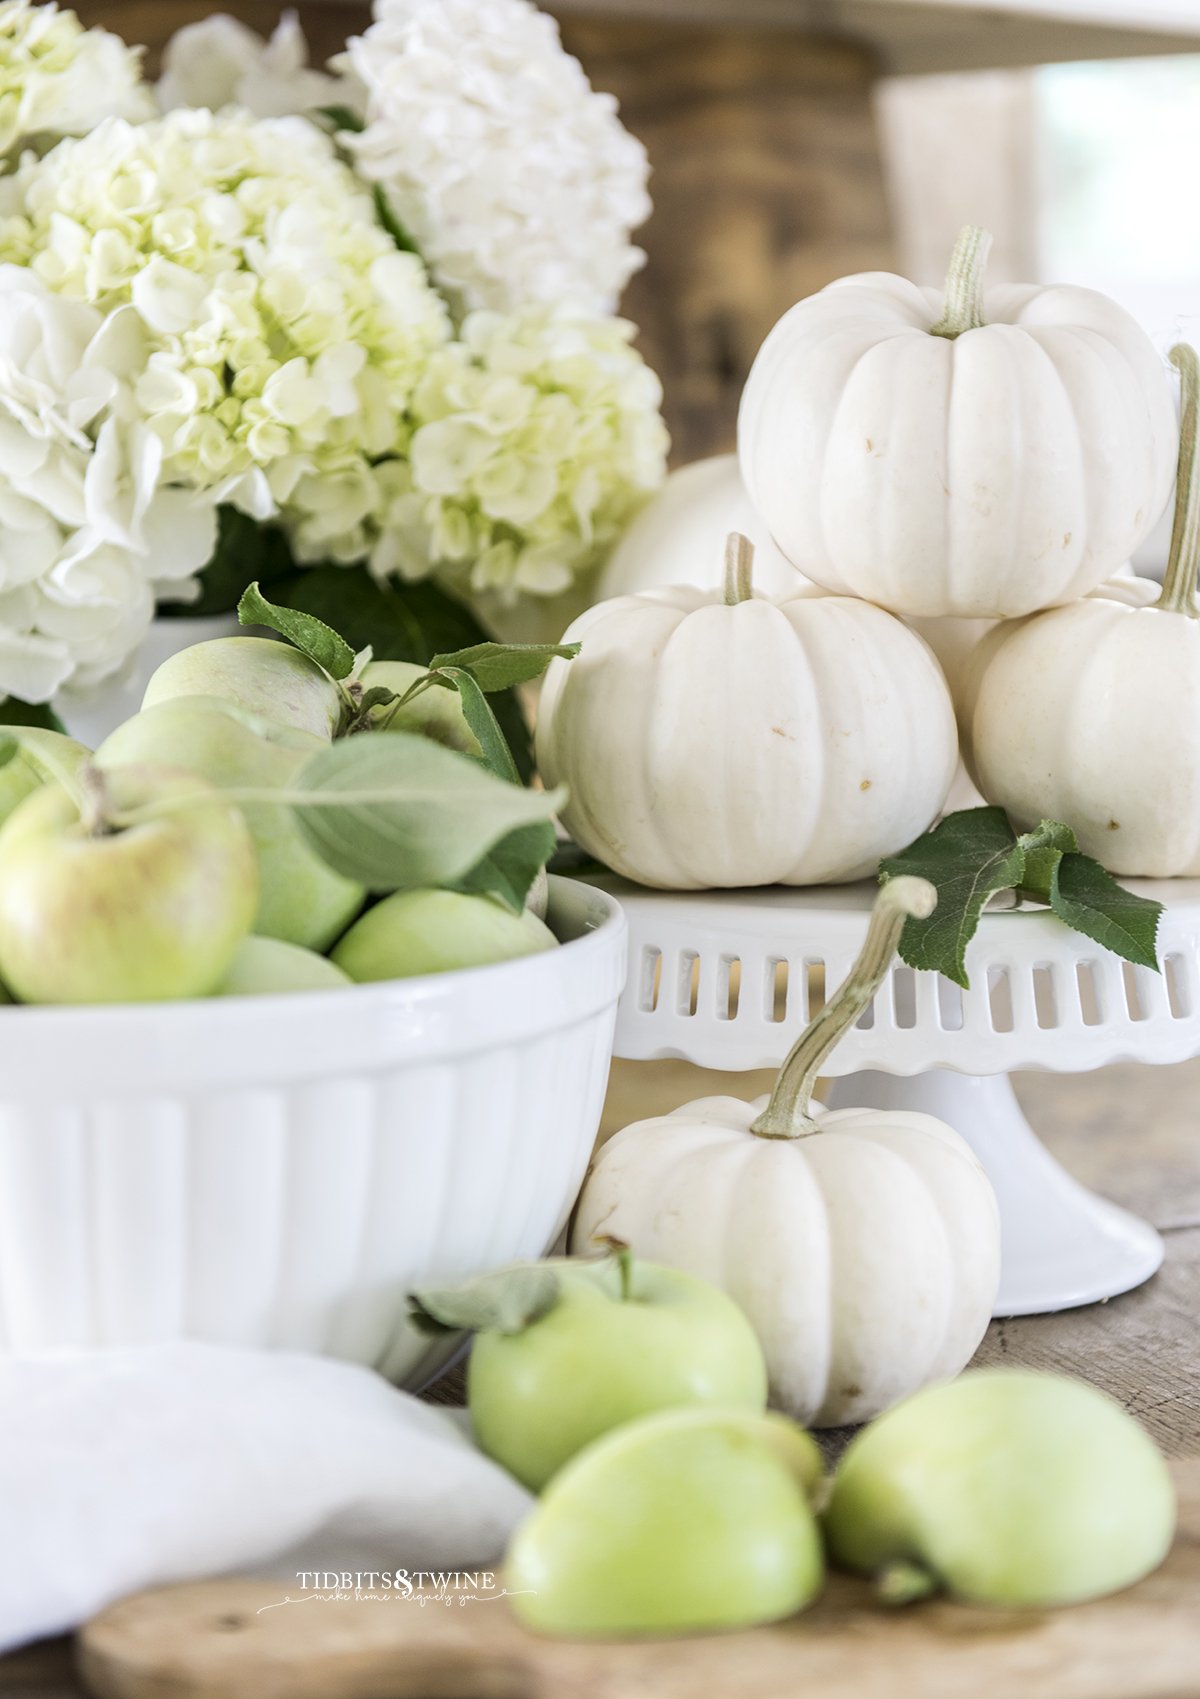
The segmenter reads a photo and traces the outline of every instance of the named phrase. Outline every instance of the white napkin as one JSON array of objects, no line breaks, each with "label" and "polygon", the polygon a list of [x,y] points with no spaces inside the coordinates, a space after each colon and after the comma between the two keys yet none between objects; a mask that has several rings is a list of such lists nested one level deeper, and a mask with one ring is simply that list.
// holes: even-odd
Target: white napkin
[{"label": "white napkin", "polygon": [[225,1574],[278,1576],[298,1591],[298,1572],[473,1569],[494,1561],[532,1502],[525,1490],[475,1449],[453,1416],[394,1389],[370,1370],[326,1359],[190,1344],[0,1362],[0,1650],[74,1627],[111,1601],[147,1586]]}]

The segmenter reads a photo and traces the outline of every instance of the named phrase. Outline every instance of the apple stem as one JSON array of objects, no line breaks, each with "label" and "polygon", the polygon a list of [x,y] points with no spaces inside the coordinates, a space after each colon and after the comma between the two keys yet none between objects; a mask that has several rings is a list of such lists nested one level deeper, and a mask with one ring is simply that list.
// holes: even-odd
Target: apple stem
[{"label": "apple stem", "polygon": [[881,1603],[895,1607],[908,1605],[929,1597],[939,1590],[937,1578],[928,1570],[912,1561],[900,1559],[886,1565],[875,1578],[875,1591]]},{"label": "apple stem", "polygon": [[80,818],[86,834],[91,837],[99,837],[112,834],[123,823],[113,810],[111,792],[105,776],[99,767],[89,762],[83,765],[78,773]]},{"label": "apple stem", "polygon": [[766,1109],[749,1128],[757,1136],[788,1139],[809,1135],[820,1130],[811,1112],[811,1096],[828,1055],[872,1001],[890,967],[906,920],[910,917],[924,918],[931,914],[938,898],[934,886],[925,880],[907,875],[889,879],[877,894],[869,920],[865,942],[846,979],[800,1037],[784,1061]]}]

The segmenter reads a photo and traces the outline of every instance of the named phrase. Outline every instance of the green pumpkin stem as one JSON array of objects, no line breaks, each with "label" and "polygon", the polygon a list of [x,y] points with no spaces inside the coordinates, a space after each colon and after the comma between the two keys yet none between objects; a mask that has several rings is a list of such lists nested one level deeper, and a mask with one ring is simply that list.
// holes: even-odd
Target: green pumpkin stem
[{"label": "green pumpkin stem", "polygon": [[752,598],[753,545],[747,537],[737,532],[728,535],[725,550],[724,577],[724,603],[732,607]]},{"label": "green pumpkin stem", "polygon": [[936,905],[936,891],[928,881],[907,875],[887,880],[876,897],[863,947],[842,985],[806,1029],[783,1063],[768,1105],[751,1126],[751,1131],[761,1137],[789,1139],[816,1133],[818,1126],[811,1113],[811,1101],[818,1077],[829,1054],[872,1001],[891,965],[907,917],[926,918]]},{"label": "green pumpkin stem", "polygon": [[1197,464],[1200,459],[1200,361],[1195,350],[1187,344],[1179,344],[1170,351],[1170,359],[1180,373],[1181,391],[1180,441],[1173,525],[1169,556],[1160,597],[1154,605],[1159,609],[1183,614],[1191,618],[1200,617],[1195,594],[1198,563],[1200,559],[1200,478]]},{"label": "green pumpkin stem", "polygon": [[986,322],[983,315],[983,291],[985,270],[993,239],[989,232],[979,226],[965,226],[957,238],[944,285],[944,307],[942,316],[930,328],[930,333],[951,340],[970,330],[982,328]]}]

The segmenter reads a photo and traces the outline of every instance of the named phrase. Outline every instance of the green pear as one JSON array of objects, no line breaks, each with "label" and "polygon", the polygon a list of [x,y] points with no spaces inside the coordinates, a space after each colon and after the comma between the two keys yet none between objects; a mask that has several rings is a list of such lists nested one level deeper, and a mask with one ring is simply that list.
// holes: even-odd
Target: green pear
[{"label": "green pear", "polygon": [[671,1410],[628,1422],[585,1448],[554,1477],[509,1546],[504,1577],[514,1613],[535,1632],[576,1637],[617,1637],[740,1628],[788,1617],[812,1602],[822,1586],[824,1569],[819,1531],[807,1497],[820,1475],[820,1456],[808,1435],[780,1416],[692,1408]]},{"label": "green pear", "polygon": [[[54,782],[58,777],[34,747],[23,747],[0,770],[0,826],[5,822],[23,799],[48,782]],[[60,733],[38,729],[37,736],[44,744],[53,749],[61,772],[75,773],[92,755],[83,744]],[[6,728],[0,723],[0,737]]]},{"label": "green pear", "polygon": [[557,940],[547,926],[527,910],[516,916],[490,898],[441,890],[398,891],[371,908],[353,925],[331,954],[334,962],[357,983],[378,981],[494,964],[555,947]]},{"label": "green pear", "polygon": [[240,945],[227,974],[214,993],[219,996],[253,996],[327,989],[350,985],[350,979],[329,960],[313,951],[275,938],[251,935]]},{"label": "green pear", "polygon": [[143,709],[179,698],[202,696],[224,700],[255,714],[329,740],[339,728],[342,706],[338,688],[316,664],[285,642],[253,637],[228,637],[198,643],[169,657],[152,675],[143,698]]},{"label": "green pear", "polygon": [[873,1422],[850,1444],[835,1478],[826,1524],[831,1556],[855,1571],[878,1577],[884,1594],[901,1599],[940,1589],[964,1600],[987,1605],[1042,1608],[1080,1602],[1125,1588],[1159,1566],[1171,1543],[1175,1513],[1174,1489],[1165,1462],[1147,1435],[1120,1406],[1083,1381],[1016,1368],[970,1371],[955,1382],[922,1390]]},{"label": "green pear", "polygon": [[[226,700],[181,697],[144,709],[109,736],[96,753],[96,761],[104,768],[135,762],[188,769],[220,788],[286,788],[305,761],[325,743],[314,735],[247,714]],[[246,803],[243,810],[258,852],[261,892],[254,932],[323,952],[343,931],[363,904],[364,889],[333,870],[308,846],[289,807],[267,803]]]},{"label": "green pear", "polygon": [[[92,793],[107,805],[92,821],[62,786],[45,784],[23,801],[0,831],[0,973],[17,997],[29,1003],[90,1004],[205,997],[224,976],[251,924],[259,896],[254,846],[241,813],[193,774],[131,765],[93,776]],[[165,803],[170,810],[135,824],[121,819],[132,811]]]},{"label": "green pear", "polygon": [[[481,754],[480,746],[465,718],[459,692],[435,684],[419,693],[411,702],[400,708],[382,706],[371,713],[371,729],[392,729],[423,735],[452,749],[477,757]],[[409,662],[382,661],[370,663],[364,668],[361,681],[364,692],[376,688],[386,688],[400,698],[429,671],[426,667]]]}]

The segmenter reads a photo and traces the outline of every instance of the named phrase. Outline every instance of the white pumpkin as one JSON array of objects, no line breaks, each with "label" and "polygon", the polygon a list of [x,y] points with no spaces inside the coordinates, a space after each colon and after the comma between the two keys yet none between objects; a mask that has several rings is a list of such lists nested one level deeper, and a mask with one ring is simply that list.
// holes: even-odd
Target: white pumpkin
[{"label": "white pumpkin", "polygon": [[831,1426],[868,1419],[931,1381],[949,1379],[966,1365],[986,1328],[999,1286],[1000,1234],[995,1192],[969,1146],[945,1124],[922,1113],[860,1109],[825,1110],[809,1101],[826,1055],[869,1003],[890,963],[905,915],[931,912],[934,892],[924,881],[900,877],[882,887],[862,954],[846,982],[788,1056],[769,1103],[718,1097],[691,1102],[670,1115],[630,1125],[601,1147],[585,1182],[572,1227],[571,1250],[586,1255],[600,1234],[624,1240],[641,1256],[695,1274],[720,1287],[741,1305],[758,1334],[768,1366],[773,1401],[806,1425]]},{"label": "white pumpkin", "polygon": [[675,890],[836,882],[862,877],[929,827],[946,797],[958,757],[954,716],[944,679],[926,644],[899,621],[872,605],[809,590],[778,601],[750,594],[748,542],[742,538],[742,568],[731,564],[725,594],[680,588],[615,599],[590,609],[568,629],[565,640],[583,644],[577,660],[551,662],[542,692],[536,738],[538,765],[546,784],[569,786],[564,822],[578,843],[617,872],[642,884]]},{"label": "white pumpkin", "polygon": [[785,555],[804,573],[831,590],[862,596],[905,615],[995,618],[1021,615],[1086,593],[1116,571],[1153,527],[1169,497],[1176,442],[1174,409],[1162,361],[1138,324],[1116,303],[1086,288],[1019,285],[982,289],[987,233],[968,229],[960,238],[943,294],[882,272],[844,278],[794,306],[771,331],[754,362],[740,406],[739,457],[747,491]]},{"label": "white pumpkin", "polygon": [[985,639],[973,668],[969,725],[973,772],[982,794],[1024,829],[1050,817],[1073,826],[1082,849],[1114,873],[1150,877],[1200,877],[1200,616],[1194,592],[1200,552],[1200,475],[1197,468],[1197,413],[1200,406],[1200,362],[1192,349],[1180,346],[1171,354],[1183,378],[1183,422],[1174,531],[1163,588],[1157,603],[1147,608],[1096,596],[996,630]]},{"label": "white pumpkin", "polygon": [[659,491],[641,510],[610,557],[599,581],[596,600],[686,584],[706,590],[720,581],[725,538],[734,531],[746,535],[755,548],[755,578],[758,589],[769,595],[783,596],[799,589],[806,582],[779,551],[746,495],[735,454],[726,454],[702,460],[672,471]]},{"label": "white pumpkin", "polygon": [[[960,717],[960,733],[972,706],[974,660],[984,639],[1003,622],[990,619],[942,618],[915,617],[906,621],[929,645],[938,660],[948,684],[955,707]],[[1148,606],[1158,599],[1161,587],[1155,580],[1135,574],[1131,565],[1127,566],[1088,594],[1138,607]]]}]

